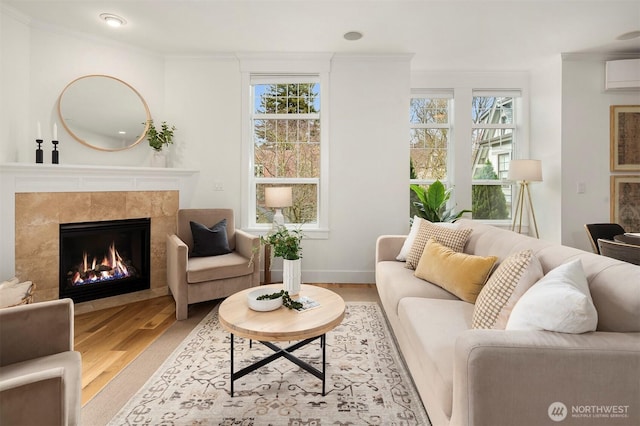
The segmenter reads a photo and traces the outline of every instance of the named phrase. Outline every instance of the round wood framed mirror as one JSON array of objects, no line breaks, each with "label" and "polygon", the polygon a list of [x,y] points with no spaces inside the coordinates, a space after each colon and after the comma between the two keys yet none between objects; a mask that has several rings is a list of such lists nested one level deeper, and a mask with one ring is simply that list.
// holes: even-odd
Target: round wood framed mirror
[{"label": "round wood framed mirror", "polygon": [[104,151],[118,151],[128,149],[136,145],[145,138],[151,118],[149,109],[144,99],[131,85],[117,78],[106,75],[86,75],[71,81],[63,90],[58,100],[58,114],[64,127],[71,136],[81,143],[92,148]]}]

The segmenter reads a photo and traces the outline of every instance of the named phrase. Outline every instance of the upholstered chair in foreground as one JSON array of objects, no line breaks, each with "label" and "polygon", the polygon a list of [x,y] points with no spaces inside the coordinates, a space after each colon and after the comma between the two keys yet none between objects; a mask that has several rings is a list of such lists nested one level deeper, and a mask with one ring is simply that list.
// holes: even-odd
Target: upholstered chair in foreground
[{"label": "upholstered chair in foreground", "polygon": [[74,307],[71,299],[61,299],[0,309],[0,425],[79,425],[81,409],[81,375],[82,369],[80,352],[74,352]]},{"label": "upholstered chair in foreground", "polygon": [[241,290],[260,284],[260,238],[235,228],[233,209],[180,209],[177,215],[177,234],[167,236],[167,279],[169,288],[176,303],[176,319],[181,320],[188,318],[188,304],[223,298]]}]

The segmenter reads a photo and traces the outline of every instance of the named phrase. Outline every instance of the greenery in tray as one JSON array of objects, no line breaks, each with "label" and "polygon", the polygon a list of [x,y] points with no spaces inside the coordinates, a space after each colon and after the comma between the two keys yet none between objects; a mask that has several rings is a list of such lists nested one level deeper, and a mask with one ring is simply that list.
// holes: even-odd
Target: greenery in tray
[{"label": "greenery in tray", "polygon": [[162,151],[164,145],[168,145],[173,143],[173,138],[176,127],[174,126],[169,127],[165,121],[162,122],[160,131],[158,131],[154,125],[153,119],[148,121],[149,127],[146,136],[150,146],[156,151],[158,152]]},{"label": "greenery in tray", "polygon": [[269,300],[276,299],[282,297],[284,306],[290,309],[298,309],[302,308],[303,304],[292,299],[289,295],[287,291],[282,290],[279,292],[262,295],[256,298],[256,300]]},{"label": "greenery in tray", "polygon": [[288,260],[296,260],[302,258],[301,252],[302,252],[301,242],[304,235],[300,229],[288,229],[285,225],[281,225],[265,235],[260,237],[262,244],[269,244],[272,248],[272,253],[274,257],[281,257]]}]

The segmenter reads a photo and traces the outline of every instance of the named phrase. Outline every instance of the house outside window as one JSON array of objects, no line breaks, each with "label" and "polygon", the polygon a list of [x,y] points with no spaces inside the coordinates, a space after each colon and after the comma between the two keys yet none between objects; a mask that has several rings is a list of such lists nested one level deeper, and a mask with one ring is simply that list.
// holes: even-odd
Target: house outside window
[{"label": "house outside window", "polygon": [[[448,180],[448,172],[450,157],[451,108],[453,92],[415,91],[411,94],[409,112],[410,184],[415,184],[427,187],[436,180],[440,180],[446,187]],[[417,199],[414,193],[410,189],[410,212],[411,218],[417,213],[414,204]]]},{"label": "house outside window", "polygon": [[513,91],[497,93],[489,92],[474,91],[471,110],[472,128],[471,142],[472,156],[472,215],[474,219],[495,220],[510,220],[512,210],[512,183],[506,181],[510,162],[513,157],[516,140],[515,104],[520,93]]}]

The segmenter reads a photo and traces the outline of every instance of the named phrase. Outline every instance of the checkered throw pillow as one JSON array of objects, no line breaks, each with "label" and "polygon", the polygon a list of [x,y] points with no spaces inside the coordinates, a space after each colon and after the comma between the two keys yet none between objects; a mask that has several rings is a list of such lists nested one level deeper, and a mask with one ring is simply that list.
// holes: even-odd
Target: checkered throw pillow
[{"label": "checkered throw pillow", "polygon": [[511,311],[522,294],[543,276],[542,268],[537,258],[533,254],[532,250],[524,250],[508,256],[498,267],[491,276],[479,294],[475,304],[472,321],[472,328],[487,329],[504,329]]},{"label": "checkered throw pillow", "polygon": [[467,240],[472,231],[472,228],[452,229],[436,225],[424,219],[420,224],[420,228],[412,246],[407,256],[406,263],[406,268],[415,270],[420,260],[426,244],[429,239],[433,239],[437,242],[457,252],[462,252],[465,246]]}]

